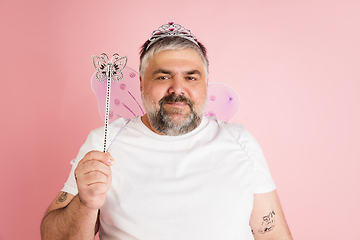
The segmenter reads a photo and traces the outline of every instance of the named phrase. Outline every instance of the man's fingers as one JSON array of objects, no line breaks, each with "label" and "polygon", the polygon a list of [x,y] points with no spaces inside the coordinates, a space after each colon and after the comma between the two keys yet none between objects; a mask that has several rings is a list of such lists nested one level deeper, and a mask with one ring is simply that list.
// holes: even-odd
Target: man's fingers
[{"label": "man's fingers", "polygon": [[83,174],[94,171],[100,171],[104,173],[105,175],[109,176],[111,170],[110,170],[109,166],[111,166],[114,162],[113,158],[111,156],[109,152],[105,153],[98,151],[92,151],[87,153],[84,157],[79,163],[75,171],[76,176],[78,177]]},{"label": "man's fingers", "polygon": [[104,175],[108,177],[111,173],[111,171],[110,167],[99,161],[95,160],[91,160],[91,161],[84,162],[81,170],[82,174],[87,174],[96,171],[103,173]]},{"label": "man's fingers", "polygon": [[102,195],[107,193],[108,189],[107,185],[104,183],[94,183],[90,185],[89,184],[88,190],[91,195],[95,196]]},{"label": "man's fingers", "polygon": [[108,180],[108,176],[107,176],[103,173],[98,171],[94,171],[86,174],[84,174],[83,180],[83,184],[89,185],[97,183],[100,183],[107,184]]},{"label": "man's fingers", "polygon": [[107,185],[109,181],[109,177],[111,177],[111,172],[110,165],[114,162],[109,152],[105,153],[98,151],[92,151],[87,153],[84,157],[79,163],[75,171],[75,176],[78,186],[82,185],[83,186],[89,186],[92,184],[101,183]]},{"label": "man's fingers", "polygon": [[97,161],[101,162],[106,165],[109,166],[113,165],[114,161],[114,160],[111,156],[109,152],[104,153],[99,151],[91,151],[86,154],[83,160],[84,162],[93,160],[97,160]]}]

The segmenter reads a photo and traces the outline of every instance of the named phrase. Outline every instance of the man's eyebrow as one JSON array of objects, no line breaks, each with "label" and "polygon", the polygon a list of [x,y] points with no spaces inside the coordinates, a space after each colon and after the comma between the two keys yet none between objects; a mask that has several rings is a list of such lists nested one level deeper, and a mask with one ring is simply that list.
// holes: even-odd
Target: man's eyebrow
[{"label": "man's eyebrow", "polygon": [[[160,69],[156,69],[153,73],[153,75],[159,74],[159,73],[172,75],[173,73],[172,71],[164,69],[158,68]],[[183,74],[186,75],[194,75],[196,74],[200,76],[202,75],[200,71],[196,69],[193,70],[183,71]]]},{"label": "man's eyebrow", "polygon": [[197,74],[197,75],[201,76],[201,72],[198,70],[195,69],[193,70],[183,72],[186,74],[184,75],[193,75]]},{"label": "man's eyebrow", "polygon": [[162,69],[158,69],[154,71],[153,74],[154,75],[161,73],[166,74],[170,74],[170,76],[172,72],[168,70]]}]

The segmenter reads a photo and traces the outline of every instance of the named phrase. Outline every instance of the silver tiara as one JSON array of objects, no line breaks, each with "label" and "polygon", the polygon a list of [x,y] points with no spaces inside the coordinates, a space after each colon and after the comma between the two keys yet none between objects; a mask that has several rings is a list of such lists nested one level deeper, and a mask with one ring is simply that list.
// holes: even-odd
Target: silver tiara
[{"label": "silver tiara", "polygon": [[192,34],[190,30],[186,29],[182,26],[179,24],[175,24],[174,22],[170,22],[168,23],[163,25],[153,32],[152,36],[149,39],[150,43],[148,44],[147,49],[154,43],[158,40],[165,37],[177,36],[188,39],[194,43],[199,46],[196,40],[196,37]]}]

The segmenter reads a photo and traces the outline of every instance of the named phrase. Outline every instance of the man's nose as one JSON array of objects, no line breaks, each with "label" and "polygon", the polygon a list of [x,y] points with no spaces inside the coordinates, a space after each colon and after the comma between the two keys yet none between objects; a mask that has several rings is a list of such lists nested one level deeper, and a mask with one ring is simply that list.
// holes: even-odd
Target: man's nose
[{"label": "man's nose", "polygon": [[171,84],[168,91],[169,91],[169,94],[181,95],[185,95],[185,84],[184,80],[180,77],[178,76],[174,76],[171,82]]}]

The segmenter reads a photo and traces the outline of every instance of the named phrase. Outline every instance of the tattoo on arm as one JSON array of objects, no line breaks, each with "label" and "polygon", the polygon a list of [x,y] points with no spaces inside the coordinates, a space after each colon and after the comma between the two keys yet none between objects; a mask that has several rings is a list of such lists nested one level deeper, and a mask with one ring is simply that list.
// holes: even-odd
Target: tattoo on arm
[{"label": "tattoo on arm", "polygon": [[61,203],[65,201],[66,201],[67,197],[67,192],[62,192],[64,193],[60,193],[62,194],[57,198],[56,203],[57,204]]},{"label": "tattoo on arm", "polygon": [[272,230],[275,226],[275,212],[273,211],[267,215],[263,217],[262,225],[258,231],[262,234],[263,234]]}]

